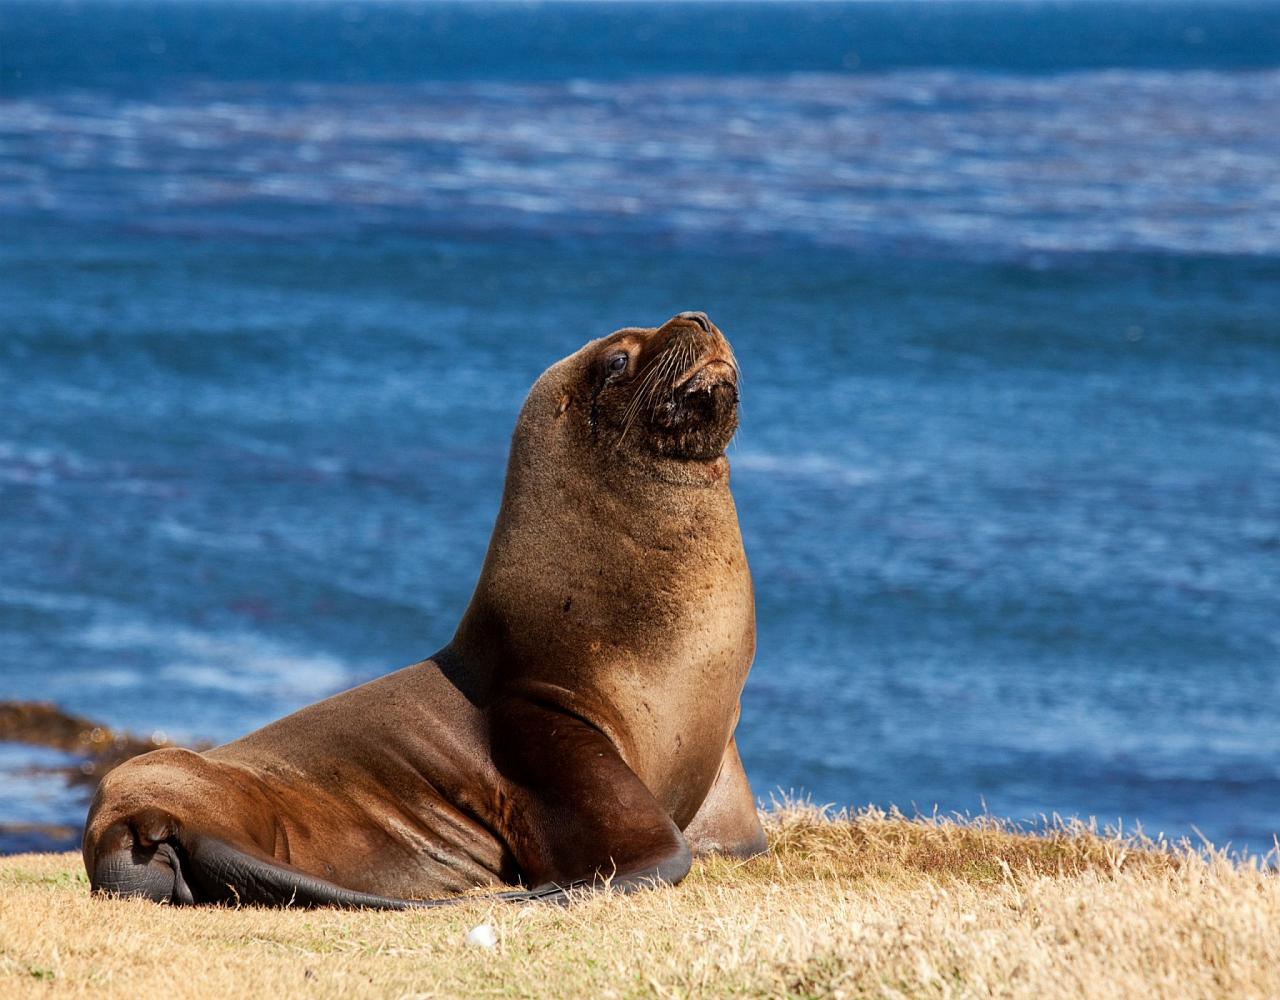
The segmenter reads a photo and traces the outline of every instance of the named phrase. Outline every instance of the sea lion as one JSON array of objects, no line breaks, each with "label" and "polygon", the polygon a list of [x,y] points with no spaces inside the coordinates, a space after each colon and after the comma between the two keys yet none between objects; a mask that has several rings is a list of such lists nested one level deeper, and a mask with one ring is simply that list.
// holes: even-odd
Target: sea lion
[{"label": "sea lion", "polygon": [[682,313],[657,328],[626,328],[589,343],[538,377],[521,411],[513,436],[502,502],[476,590],[451,642],[431,658],[320,702],[224,746],[200,753],[166,748],[132,759],[106,776],[90,806],[82,852],[93,891],[181,903],[224,902],[393,908],[440,905],[474,886],[524,886],[501,899],[564,899],[567,889],[608,883],[624,890],[683,879],[695,855],[714,851],[745,857],[765,850],[764,835],[734,740],[740,695],[755,648],[753,591],[732,497],[725,449],[737,426],[739,368],[727,340],[702,312]]}]

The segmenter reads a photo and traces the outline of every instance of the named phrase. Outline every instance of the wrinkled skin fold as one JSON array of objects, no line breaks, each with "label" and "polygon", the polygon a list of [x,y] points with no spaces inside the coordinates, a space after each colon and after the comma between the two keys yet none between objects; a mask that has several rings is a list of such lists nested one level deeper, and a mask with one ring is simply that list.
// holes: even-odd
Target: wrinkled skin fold
[{"label": "wrinkled skin fold", "polygon": [[174,903],[407,908],[447,905],[468,889],[491,886],[502,899],[564,901],[573,889],[608,884],[624,891],[681,880],[698,854],[717,852],[746,857],[764,850],[764,837],[733,738],[740,695],[754,652],[754,602],[723,453],[737,426],[739,366],[726,339],[703,313],[683,313],[657,328],[628,328],[591,342],[537,379],[515,425],[502,505],[474,595],[451,641],[431,658],[311,706],[209,752],[163,749],[135,758],[107,775],[90,808],[82,852],[93,892]]}]

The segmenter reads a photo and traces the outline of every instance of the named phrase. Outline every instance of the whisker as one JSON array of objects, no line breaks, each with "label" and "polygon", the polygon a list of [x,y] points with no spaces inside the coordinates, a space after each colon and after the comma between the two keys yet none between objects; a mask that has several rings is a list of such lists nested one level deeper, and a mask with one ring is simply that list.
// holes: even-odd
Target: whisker
[{"label": "whisker", "polygon": [[621,447],[641,412],[646,411],[655,416],[665,396],[673,390],[681,374],[688,370],[698,359],[699,351],[694,343],[682,340],[664,351],[652,360],[641,375],[631,400],[623,414],[623,428],[614,449]]},{"label": "whisker", "polygon": [[623,430],[616,445],[615,449],[621,446],[637,416],[653,390],[660,381],[660,376],[663,369],[664,356],[658,356],[646,369],[627,409],[624,413]]}]

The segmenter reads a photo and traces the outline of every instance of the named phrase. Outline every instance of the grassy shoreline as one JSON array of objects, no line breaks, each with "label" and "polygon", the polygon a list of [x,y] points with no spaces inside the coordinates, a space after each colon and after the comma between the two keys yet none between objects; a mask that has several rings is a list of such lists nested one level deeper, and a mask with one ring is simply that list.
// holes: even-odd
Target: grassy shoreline
[{"label": "grassy shoreline", "polygon": [[[624,897],[597,894],[567,907],[498,905],[482,897],[455,908],[411,913],[185,908],[91,898],[76,854],[29,854],[0,858],[0,993],[6,996],[60,995],[201,997],[221,995],[659,997],[711,996],[914,997],[1260,997],[1280,995],[1280,879],[1256,860],[1151,845],[1068,826],[1032,837],[991,821],[906,820],[871,809],[847,817],[794,806],[768,815],[771,852],[746,864],[714,859],[699,863],[681,886]],[[467,931],[483,922],[493,926],[498,944],[491,950],[466,943]]]}]

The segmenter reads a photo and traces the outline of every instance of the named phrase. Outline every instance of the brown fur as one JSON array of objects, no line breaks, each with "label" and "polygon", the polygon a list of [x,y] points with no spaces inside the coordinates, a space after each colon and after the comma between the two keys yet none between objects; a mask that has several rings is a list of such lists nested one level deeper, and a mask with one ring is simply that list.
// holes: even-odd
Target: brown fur
[{"label": "brown fur", "polygon": [[[208,897],[201,885],[241,870],[216,864],[217,876],[198,870],[211,842],[277,871],[315,877],[335,887],[394,898],[434,897],[482,884],[571,885],[610,877],[623,886],[684,877],[691,851],[758,852],[765,843],[733,740],[740,692],[754,652],[754,603],[723,454],[737,421],[737,366],[727,342],[702,314],[682,314],[657,329],[626,329],[591,343],[546,371],[534,385],[516,423],[502,504],[476,591],[451,643],[430,659],[310,707],[204,755],[158,750],[109,774],[91,808],[84,844],[85,864],[97,889],[132,892],[134,864],[174,879],[175,890],[136,889],[157,898]],[[234,895],[253,894],[257,880],[246,876]]]}]

